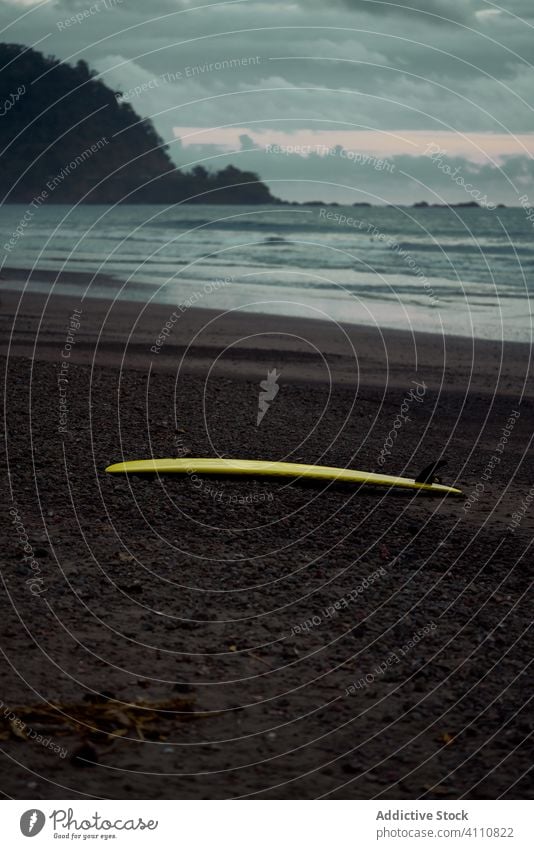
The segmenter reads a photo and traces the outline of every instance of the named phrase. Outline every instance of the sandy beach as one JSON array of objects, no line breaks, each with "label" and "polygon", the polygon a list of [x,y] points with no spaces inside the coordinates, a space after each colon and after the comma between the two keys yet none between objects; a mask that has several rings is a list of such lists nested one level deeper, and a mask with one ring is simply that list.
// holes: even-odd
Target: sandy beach
[{"label": "sandy beach", "polygon": [[[263,315],[40,295],[21,295],[4,280],[0,293],[8,484],[4,488],[2,574],[8,597],[0,626],[2,639],[0,733],[8,768],[2,790],[15,798],[474,798],[532,798],[529,640],[532,612],[526,598],[533,574],[530,546],[534,530],[531,347]],[[105,467],[124,458],[220,455],[333,465],[412,476],[433,460],[447,459],[442,481],[462,488],[466,499],[447,499],[361,488],[256,480],[196,480],[188,476],[130,479],[105,476]],[[279,392],[257,426],[259,384],[276,368]]]}]

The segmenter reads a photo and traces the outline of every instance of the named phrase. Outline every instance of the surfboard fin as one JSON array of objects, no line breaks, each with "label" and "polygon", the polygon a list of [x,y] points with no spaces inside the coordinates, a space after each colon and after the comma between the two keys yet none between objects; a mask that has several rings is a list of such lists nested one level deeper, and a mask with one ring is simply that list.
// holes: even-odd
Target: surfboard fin
[{"label": "surfboard fin", "polygon": [[419,473],[415,479],[415,483],[440,483],[441,479],[436,474],[437,471],[447,465],[447,461],[443,460],[439,460],[432,463],[427,466]]}]

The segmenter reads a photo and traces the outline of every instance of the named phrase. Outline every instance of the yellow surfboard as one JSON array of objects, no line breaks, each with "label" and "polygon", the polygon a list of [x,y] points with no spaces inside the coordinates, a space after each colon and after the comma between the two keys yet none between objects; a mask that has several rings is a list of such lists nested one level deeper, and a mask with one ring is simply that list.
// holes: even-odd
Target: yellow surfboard
[{"label": "yellow surfboard", "polygon": [[414,479],[341,468],[283,462],[218,458],[166,458],[129,461],[113,464],[107,467],[105,471],[112,474],[168,474],[172,473],[185,474],[263,476],[285,477],[311,479],[397,488],[411,489],[443,494],[462,495],[462,490],[437,483],[418,482]]}]

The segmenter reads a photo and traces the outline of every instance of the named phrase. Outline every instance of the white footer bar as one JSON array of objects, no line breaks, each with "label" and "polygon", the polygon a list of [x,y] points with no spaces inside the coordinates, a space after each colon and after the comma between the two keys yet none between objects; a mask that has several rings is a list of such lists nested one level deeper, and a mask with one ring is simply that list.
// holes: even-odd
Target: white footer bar
[{"label": "white footer bar", "polygon": [[76,801],[56,800],[14,801],[2,802],[2,845],[10,848],[22,846],[48,847],[68,844],[127,847],[132,846],[195,849],[290,849],[297,846],[306,849],[324,849],[328,846],[344,849],[375,847],[379,849],[466,849],[483,846],[504,849],[532,849],[534,845],[534,802],[526,801],[386,801],[277,801],[247,800],[235,801],[177,800]]}]

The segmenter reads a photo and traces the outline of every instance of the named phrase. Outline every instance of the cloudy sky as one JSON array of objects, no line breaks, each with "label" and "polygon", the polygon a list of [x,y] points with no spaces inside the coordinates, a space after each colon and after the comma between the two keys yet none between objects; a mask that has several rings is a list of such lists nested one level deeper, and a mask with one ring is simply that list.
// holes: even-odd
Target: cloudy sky
[{"label": "cloudy sky", "polygon": [[524,193],[534,198],[534,0],[507,0],[503,5],[485,0],[328,0],[207,2],[180,0],[0,0],[0,23],[3,41],[23,43],[73,63],[82,57],[143,116],[150,116],[177,164],[186,167],[199,163],[214,169],[229,163],[258,172],[279,197],[380,203],[464,201],[474,199],[517,204]]}]

